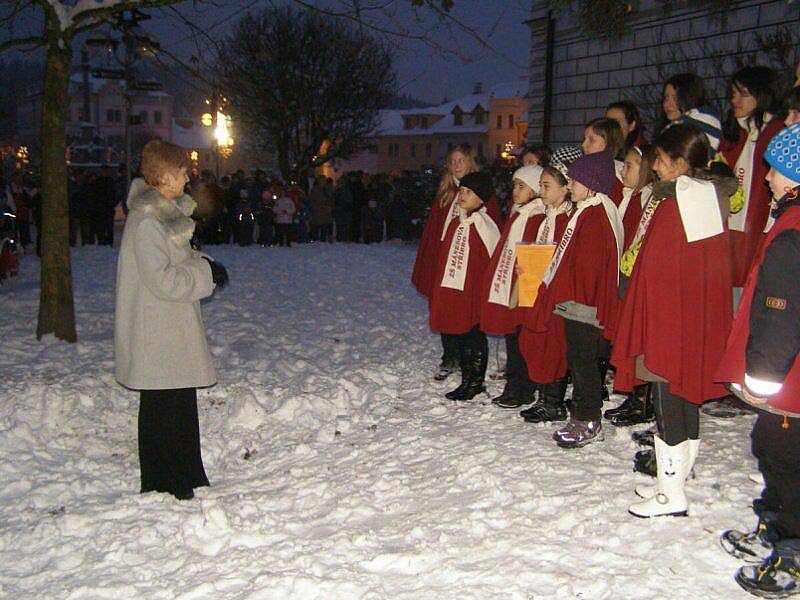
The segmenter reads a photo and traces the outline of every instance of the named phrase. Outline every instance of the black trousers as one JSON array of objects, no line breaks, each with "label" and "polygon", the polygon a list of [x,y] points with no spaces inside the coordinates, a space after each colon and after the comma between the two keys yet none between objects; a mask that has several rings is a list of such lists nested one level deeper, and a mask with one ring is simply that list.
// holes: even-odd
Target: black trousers
[{"label": "black trousers", "polygon": [[784,421],[781,416],[766,412],[760,411],[751,434],[752,453],[758,460],[759,469],[765,479],[765,486],[762,492],[761,503],[766,509],[775,514],[777,531],[782,539],[800,539],[800,419],[794,418],[787,419],[788,429],[782,427]]},{"label": "black trousers", "polygon": [[535,386],[530,379],[526,362],[520,352],[518,343],[521,327],[518,327],[514,333],[505,335],[506,351],[507,356],[506,367],[506,390],[512,393],[517,393],[521,395],[529,395],[533,393]]},{"label": "black trousers", "polygon": [[140,391],[140,407],[138,420],[139,452],[142,493],[152,491],[167,492],[177,495],[184,495],[194,488],[209,485],[202,461],[196,391],[195,387],[182,389],[146,390]]},{"label": "black trousers", "polygon": [[454,366],[458,364],[460,356],[459,335],[453,334],[446,334],[442,333],[441,338],[443,353],[441,361],[444,365]]},{"label": "black trousers", "polygon": [[466,356],[475,357],[479,352],[484,357],[488,357],[488,340],[486,334],[480,330],[479,326],[475,326],[468,333],[453,335],[457,342],[459,361],[465,357],[465,350],[469,352]]},{"label": "black trousers", "polygon": [[659,435],[667,445],[672,446],[679,444],[689,439],[699,439],[699,406],[669,392],[669,383],[657,382],[653,388],[653,399]]},{"label": "black trousers", "polygon": [[608,358],[610,353],[610,346],[608,341],[602,338],[600,329],[592,325],[564,318],[567,361],[573,384],[573,389],[571,403],[571,414],[572,418],[583,421],[599,421],[602,417],[603,396],[602,392],[603,384],[598,367],[600,359]]},{"label": "black trousers", "polygon": [[276,231],[277,243],[281,246],[291,246],[291,236],[292,224],[276,224]]}]

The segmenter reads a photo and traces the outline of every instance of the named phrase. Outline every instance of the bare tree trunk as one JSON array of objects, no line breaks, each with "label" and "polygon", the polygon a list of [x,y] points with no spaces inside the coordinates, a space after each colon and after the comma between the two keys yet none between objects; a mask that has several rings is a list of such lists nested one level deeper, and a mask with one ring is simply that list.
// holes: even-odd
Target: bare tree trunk
[{"label": "bare tree trunk", "polygon": [[38,339],[47,334],[53,333],[57,338],[70,342],[76,342],[76,331],[72,289],[69,240],[69,207],[67,189],[66,142],[66,111],[69,106],[68,86],[72,56],[71,39],[60,31],[54,18],[48,17],[46,26],[45,39],[46,53],[41,125],[42,169],[42,230],[40,303],[36,335]]}]

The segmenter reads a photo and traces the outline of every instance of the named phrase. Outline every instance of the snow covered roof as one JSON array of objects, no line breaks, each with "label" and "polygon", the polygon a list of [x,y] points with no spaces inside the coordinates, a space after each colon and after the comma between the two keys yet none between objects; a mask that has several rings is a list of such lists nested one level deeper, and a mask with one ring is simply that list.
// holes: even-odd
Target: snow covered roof
[{"label": "snow covered roof", "polygon": [[[490,109],[490,99],[523,98],[528,92],[528,80],[517,80],[519,81],[502,83],[494,86],[486,93],[466,95],[437,106],[404,110],[385,110],[381,111],[379,128],[375,135],[385,136],[398,135],[430,135],[452,133],[478,133],[487,131],[489,127],[488,118],[485,113],[482,118],[476,119],[479,112],[488,113]],[[427,116],[435,117],[424,128],[420,123],[407,128],[404,117]],[[455,115],[461,111],[461,121],[458,125]]]}]

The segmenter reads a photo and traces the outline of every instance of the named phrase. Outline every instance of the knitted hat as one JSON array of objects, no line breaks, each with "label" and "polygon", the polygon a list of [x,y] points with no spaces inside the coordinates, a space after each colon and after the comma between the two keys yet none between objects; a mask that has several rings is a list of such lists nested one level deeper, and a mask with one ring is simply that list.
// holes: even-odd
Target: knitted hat
[{"label": "knitted hat", "polygon": [[792,181],[800,183],[800,123],[797,123],[781,130],[773,137],[765,153],[765,160],[777,171]]},{"label": "knitted hat", "polygon": [[576,180],[591,190],[608,195],[611,191],[615,175],[614,160],[611,154],[605,151],[585,155],[575,160],[569,168],[568,173],[569,178]]},{"label": "knitted hat", "polygon": [[578,158],[583,155],[582,148],[575,146],[564,146],[554,151],[550,160],[550,165],[560,171],[566,179],[568,177],[567,172],[570,165]]},{"label": "knitted hat", "polygon": [[464,176],[460,181],[460,186],[468,188],[472,191],[486,204],[494,194],[494,189],[490,175],[481,172],[471,172]]},{"label": "knitted hat", "polygon": [[528,165],[518,168],[513,175],[513,179],[519,179],[529,186],[535,193],[540,194],[540,178],[543,171],[543,168],[537,165]]}]

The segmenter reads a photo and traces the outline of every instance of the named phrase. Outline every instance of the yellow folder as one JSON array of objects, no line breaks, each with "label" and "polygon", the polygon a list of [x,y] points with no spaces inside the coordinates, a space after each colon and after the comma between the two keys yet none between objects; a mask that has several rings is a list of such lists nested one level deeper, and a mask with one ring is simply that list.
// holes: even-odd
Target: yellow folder
[{"label": "yellow folder", "polygon": [[556,250],[556,245],[543,245],[518,243],[516,247],[516,260],[523,272],[518,279],[519,290],[518,295],[518,302],[520,307],[532,307],[535,302],[542,279]]}]

